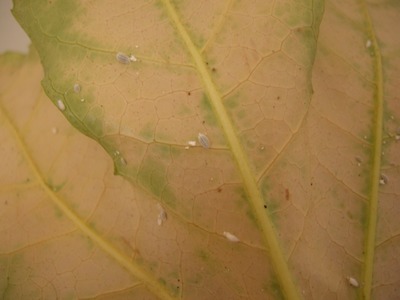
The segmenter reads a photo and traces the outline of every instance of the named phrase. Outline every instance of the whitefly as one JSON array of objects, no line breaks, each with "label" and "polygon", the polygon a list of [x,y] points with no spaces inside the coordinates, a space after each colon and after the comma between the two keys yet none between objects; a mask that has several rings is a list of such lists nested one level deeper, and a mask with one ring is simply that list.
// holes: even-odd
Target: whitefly
[{"label": "whitefly", "polygon": [[131,60],[131,58],[127,55],[121,52],[118,52],[116,55],[116,60],[121,63],[124,64],[130,64]]},{"label": "whitefly", "polygon": [[198,140],[201,145],[205,148],[209,148],[210,146],[210,142],[208,138],[205,134],[201,133],[199,133],[198,136]]}]

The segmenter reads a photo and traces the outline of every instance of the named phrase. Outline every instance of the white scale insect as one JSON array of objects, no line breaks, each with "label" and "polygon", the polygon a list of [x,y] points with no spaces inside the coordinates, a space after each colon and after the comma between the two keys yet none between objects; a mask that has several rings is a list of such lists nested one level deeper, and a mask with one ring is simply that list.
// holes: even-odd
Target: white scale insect
[{"label": "white scale insect", "polygon": [[230,242],[239,242],[240,240],[240,239],[231,233],[229,232],[224,231],[223,234]]},{"label": "white scale insect", "polygon": [[210,147],[210,143],[208,137],[202,133],[199,133],[198,136],[198,140],[199,142],[203,147],[208,149]]},{"label": "white scale insect", "polygon": [[58,99],[57,102],[57,107],[62,111],[64,111],[66,107],[65,106],[64,102],[60,99]]}]

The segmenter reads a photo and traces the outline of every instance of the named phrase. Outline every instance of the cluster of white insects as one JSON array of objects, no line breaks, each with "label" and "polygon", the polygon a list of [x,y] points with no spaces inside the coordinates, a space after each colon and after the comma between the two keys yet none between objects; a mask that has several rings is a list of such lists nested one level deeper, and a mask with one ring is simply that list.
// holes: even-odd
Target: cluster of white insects
[{"label": "cluster of white insects", "polygon": [[[118,52],[116,55],[116,60],[122,64],[130,64],[131,62],[135,62],[139,60],[132,54],[130,55],[129,56],[121,52]],[[57,99],[56,104],[60,111],[65,111],[66,107],[62,99]],[[77,94],[79,94],[81,91],[81,86],[77,83],[75,83],[72,89]],[[66,94],[71,89],[69,89],[64,93]],[[81,102],[84,102],[84,100],[82,97]]]},{"label": "cluster of white insects", "polygon": [[[115,58],[119,63],[127,65],[133,62],[137,62],[139,60],[132,54],[128,55],[122,52],[117,52]],[[199,144],[206,149],[210,148],[210,143],[209,139],[206,134],[202,133],[198,133],[197,139]],[[159,213],[157,217],[157,223],[160,227],[167,219],[167,213],[161,205],[158,205]],[[236,236],[229,232],[224,231],[223,234],[230,242],[236,242],[241,241]],[[74,93],[79,94],[81,93],[81,86],[79,83],[75,83],[72,88],[69,89],[65,92],[65,95],[72,89]],[[127,162],[117,149],[113,154],[119,160],[122,165],[127,165]],[[60,111],[65,111],[66,107],[62,99],[57,99],[56,104]],[[185,148],[188,149],[191,147],[195,147],[198,143],[194,140],[189,140]],[[81,98],[81,102],[83,102],[85,98]],[[57,133],[55,129],[53,129],[53,133]]]}]

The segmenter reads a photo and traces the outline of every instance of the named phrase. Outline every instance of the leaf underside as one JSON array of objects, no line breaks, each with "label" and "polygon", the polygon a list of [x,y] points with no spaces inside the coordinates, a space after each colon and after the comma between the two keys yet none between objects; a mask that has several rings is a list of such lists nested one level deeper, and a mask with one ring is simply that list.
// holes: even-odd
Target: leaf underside
[{"label": "leaf underside", "polygon": [[[400,278],[396,256],[400,223],[397,217],[399,194],[399,98],[399,45],[394,25],[400,16],[397,2],[368,3],[363,1],[330,2],[318,1],[155,1],[115,2],[37,1],[14,1],[13,13],[32,40],[34,47],[29,56],[5,55],[1,57],[1,125],[3,169],[0,173],[1,198],[4,208],[0,226],[1,236],[0,286],[5,299],[25,298],[136,299],[309,299],[396,298]],[[120,51],[132,59],[121,62],[115,57]],[[80,135],[70,124],[90,138]]]}]

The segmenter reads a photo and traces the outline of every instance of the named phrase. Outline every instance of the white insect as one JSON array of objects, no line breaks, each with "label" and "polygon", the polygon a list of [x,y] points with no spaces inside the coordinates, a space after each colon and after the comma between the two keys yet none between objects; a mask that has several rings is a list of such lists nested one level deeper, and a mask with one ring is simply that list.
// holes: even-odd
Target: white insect
[{"label": "white insect", "polygon": [[130,64],[131,60],[130,57],[125,54],[121,52],[118,52],[116,55],[116,57],[117,61],[123,64]]},{"label": "white insect", "polygon": [[188,143],[186,143],[190,146],[194,146],[192,147],[196,146],[196,141],[188,141]]},{"label": "white insect", "polygon": [[127,165],[127,161],[122,157],[121,156],[120,161],[123,165]]},{"label": "white insect", "polygon": [[77,83],[75,83],[73,87],[74,92],[76,93],[80,93],[81,90],[81,86]]},{"label": "white insect", "polygon": [[370,48],[372,44],[372,42],[369,38],[366,43],[366,48]]},{"label": "white insect", "polygon": [[355,278],[351,277],[347,277],[347,279],[350,285],[354,287],[359,287],[359,283],[358,282]]},{"label": "white insect", "polygon": [[198,136],[198,140],[201,145],[205,148],[209,148],[210,144],[209,140],[207,136],[201,133],[199,133]]},{"label": "white insect", "polygon": [[238,242],[240,241],[239,238],[232,234],[232,233],[224,231],[223,234],[230,242]]},{"label": "white insect", "polygon": [[161,226],[167,219],[167,214],[166,212],[160,204],[157,205],[157,206],[160,212],[159,213],[157,218],[157,222],[158,226]]},{"label": "white insect", "polygon": [[380,185],[384,185],[388,183],[388,179],[386,175],[385,174],[381,174],[380,176],[379,183]]},{"label": "white insect", "polygon": [[60,110],[63,111],[64,111],[66,107],[65,106],[65,105],[61,99],[58,99],[57,101],[57,105]]}]

